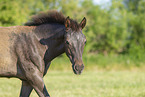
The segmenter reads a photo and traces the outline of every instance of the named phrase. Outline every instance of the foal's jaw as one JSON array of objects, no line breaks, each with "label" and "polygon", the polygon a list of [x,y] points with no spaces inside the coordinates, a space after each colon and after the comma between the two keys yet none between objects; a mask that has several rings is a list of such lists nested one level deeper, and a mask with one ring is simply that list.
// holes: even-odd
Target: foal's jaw
[{"label": "foal's jaw", "polygon": [[72,62],[72,67],[74,74],[80,75],[84,69],[84,65],[81,59],[76,61],[73,61],[75,60],[70,58],[71,64]]},{"label": "foal's jaw", "polygon": [[84,69],[84,65],[82,60],[81,59],[76,61],[74,59],[70,54],[69,56],[66,52],[66,54],[70,60],[70,61],[72,64],[72,69],[74,73],[75,74],[80,75]]}]

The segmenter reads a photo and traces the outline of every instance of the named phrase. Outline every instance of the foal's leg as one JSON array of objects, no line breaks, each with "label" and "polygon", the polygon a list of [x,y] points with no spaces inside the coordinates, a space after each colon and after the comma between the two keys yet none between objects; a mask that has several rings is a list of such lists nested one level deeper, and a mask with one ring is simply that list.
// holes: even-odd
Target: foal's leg
[{"label": "foal's leg", "polygon": [[[42,70],[43,71],[39,70],[39,69],[36,64],[34,65],[35,64],[31,62],[26,60],[21,60],[22,65],[21,63],[20,65],[20,69],[21,68],[24,74],[25,78],[26,81],[32,86],[39,96],[40,97],[50,97],[46,89],[45,85],[43,81],[43,75],[44,71]],[[44,66],[40,66],[43,67],[44,69]],[[25,59],[24,57],[23,59]]]},{"label": "foal's leg", "polygon": [[34,75],[32,82],[30,82],[30,83],[39,96],[40,97],[50,97],[50,95],[48,93],[43,80],[42,77],[41,77],[37,75],[35,77]]},{"label": "foal's leg", "polygon": [[50,97],[46,89],[43,79],[43,73],[41,73],[38,69],[34,67],[33,69],[35,70],[32,70],[34,72],[29,71],[25,72],[27,71],[24,72],[26,77],[27,82],[31,85],[39,96],[40,97]]},{"label": "foal's leg", "polygon": [[22,81],[21,91],[20,96],[21,97],[29,97],[30,94],[33,88],[30,84],[25,81]]}]

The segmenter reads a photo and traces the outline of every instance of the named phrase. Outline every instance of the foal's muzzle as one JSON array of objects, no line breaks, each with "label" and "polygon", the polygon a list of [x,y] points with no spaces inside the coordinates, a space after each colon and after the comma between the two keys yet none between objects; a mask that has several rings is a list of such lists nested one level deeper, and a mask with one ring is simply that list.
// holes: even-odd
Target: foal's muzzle
[{"label": "foal's muzzle", "polygon": [[81,74],[84,68],[84,64],[79,65],[77,64],[75,65],[72,66],[72,67],[75,74]]}]

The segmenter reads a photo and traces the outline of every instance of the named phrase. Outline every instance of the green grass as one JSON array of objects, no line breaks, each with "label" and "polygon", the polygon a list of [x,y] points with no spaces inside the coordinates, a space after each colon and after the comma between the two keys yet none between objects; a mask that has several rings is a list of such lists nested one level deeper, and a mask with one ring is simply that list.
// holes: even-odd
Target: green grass
[{"label": "green grass", "polygon": [[[54,71],[50,70],[45,77],[44,80],[51,97],[145,97],[145,72],[122,71],[85,71],[81,74],[83,75],[76,75],[71,71]],[[17,79],[11,79],[1,78],[0,81],[0,97],[17,97],[19,96],[20,86],[21,82]],[[34,91],[33,92],[31,96],[32,97],[38,97]]]},{"label": "green grass", "polygon": [[[73,73],[69,59],[64,55],[61,55],[64,57],[59,57],[54,60],[51,65],[47,75],[45,76],[44,80],[49,93],[50,93],[51,97],[145,97],[145,60],[142,58],[138,58],[134,56],[128,56],[118,55],[120,56],[114,55],[107,55],[109,56],[98,55],[84,54],[83,56],[83,60],[85,65],[85,69],[82,75],[77,75],[73,74]],[[4,78],[0,78],[0,97],[19,97],[21,82],[20,80],[14,78],[10,79]],[[30,97],[38,97],[34,90]]]}]

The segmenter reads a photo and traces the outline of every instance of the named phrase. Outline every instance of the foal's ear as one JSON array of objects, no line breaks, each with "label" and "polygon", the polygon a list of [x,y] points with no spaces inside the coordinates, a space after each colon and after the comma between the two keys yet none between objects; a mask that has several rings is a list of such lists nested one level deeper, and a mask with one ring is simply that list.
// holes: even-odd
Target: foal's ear
[{"label": "foal's ear", "polygon": [[85,27],[86,23],[86,18],[84,17],[82,21],[81,20],[80,25],[81,29],[83,29]]},{"label": "foal's ear", "polygon": [[70,28],[70,20],[69,16],[68,16],[65,21],[65,26],[66,30],[68,28]]}]

